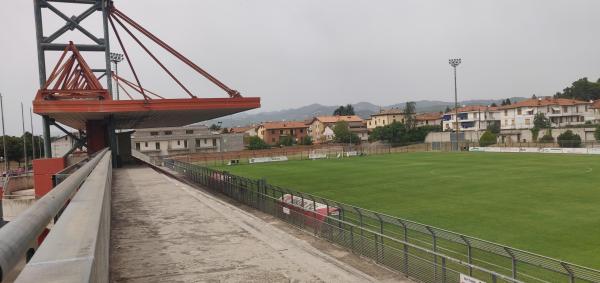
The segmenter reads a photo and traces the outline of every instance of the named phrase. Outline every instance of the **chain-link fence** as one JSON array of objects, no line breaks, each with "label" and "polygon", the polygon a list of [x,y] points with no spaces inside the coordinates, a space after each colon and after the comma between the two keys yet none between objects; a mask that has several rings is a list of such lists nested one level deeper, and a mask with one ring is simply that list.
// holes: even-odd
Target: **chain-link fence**
[{"label": "chain-link fence", "polygon": [[350,249],[355,253],[372,259],[381,264],[424,282],[458,282],[461,274],[470,276],[488,282],[600,282],[600,271],[580,266],[502,245],[404,219],[268,184],[265,180],[258,180],[232,175],[226,172],[166,158],[164,165],[186,176],[192,181],[233,198],[243,203],[275,216],[336,244]]}]

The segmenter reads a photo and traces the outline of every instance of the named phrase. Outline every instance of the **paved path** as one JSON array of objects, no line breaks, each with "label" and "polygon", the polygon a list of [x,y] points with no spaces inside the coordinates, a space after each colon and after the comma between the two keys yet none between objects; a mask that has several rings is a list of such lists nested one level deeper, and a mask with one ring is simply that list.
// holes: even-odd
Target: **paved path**
[{"label": "paved path", "polygon": [[317,249],[305,241],[291,235],[255,216],[232,205],[146,167],[115,169],[112,194],[113,200],[111,242],[111,280],[115,282],[196,282],[201,281],[248,282],[373,282],[377,279]]}]

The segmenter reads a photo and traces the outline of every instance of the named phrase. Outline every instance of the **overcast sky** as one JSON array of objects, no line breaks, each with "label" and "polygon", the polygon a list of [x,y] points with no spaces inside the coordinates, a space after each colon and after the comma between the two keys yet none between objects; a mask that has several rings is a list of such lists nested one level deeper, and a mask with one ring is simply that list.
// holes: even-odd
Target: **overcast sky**
[{"label": "overcast sky", "polygon": [[[240,91],[245,96],[258,96],[262,98],[262,111],[293,108],[313,103],[332,105],[366,101],[379,105],[424,99],[453,101],[451,68],[448,64],[448,58],[459,57],[463,60],[458,72],[459,99],[500,98],[515,96],[551,95],[582,76],[595,80],[600,76],[599,0],[473,0],[469,1],[427,0],[393,0],[389,1],[359,0],[312,0],[292,1],[270,0],[212,0],[208,1],[188,0],[115,0],[116,6],[229,86]],[[24,102],[27,113],[38,86],[38,75],[32,0],[4,0],[0,15],[0,91],[4,96],[7,134],[17,134],[21,131],[19,102]],[[145,87],[167,97],[185,97],[184,93],[128,38],[125,43]],[[225,93],[173,58],[152,47],[163,61],[200,97],[226,97]],[[48,13],[44,15],[47,36],[62,24],[59,18]],[[102,30],[98,16],[82,22],[84,26],[96,32]],[[72,31],[60,39],[64,41],[89,42]],[[100,56],[88,55],[91,66],[102,68]],[[125,64],[119,64],[119,71],[125,78],[133,78]],[[56,54],[48,56],[48,70],[57,62]],[[111,49],[120,53],[115,37],[111,35]],[[35,131],[40,132],[41,120],[35,117]],[[82,6],[68,11],[68,15],[78,14]]]}]

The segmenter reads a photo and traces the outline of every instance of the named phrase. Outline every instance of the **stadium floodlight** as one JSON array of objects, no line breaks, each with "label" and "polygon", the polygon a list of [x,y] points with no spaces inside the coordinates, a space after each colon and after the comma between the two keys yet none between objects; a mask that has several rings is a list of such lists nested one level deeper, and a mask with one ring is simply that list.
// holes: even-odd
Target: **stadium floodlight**
[{"label": "stadium floodlight", "polygon": [[458,150],[459,133],[460,127],[458,121],[458,109],[457,88],[457,74],[456,70],[457,66],[461,63],[461,59],[459,58],[455,58],[457,59],[449,59],[449,64],[453,67],[454,73],[454,79],[455,109],[455,136],[457,143],[457,148]]},{"label": "stadium floodlight", "polygon": [[[124,60],[124,56],[123,54],[110,52],[109,56],[109,60],[113,63],[114,63],[115,69],[115,75],[119,76],[118,75],[118,63]],[[117,82],[116,89],[116,99],[119,100],[119,86]]]}]

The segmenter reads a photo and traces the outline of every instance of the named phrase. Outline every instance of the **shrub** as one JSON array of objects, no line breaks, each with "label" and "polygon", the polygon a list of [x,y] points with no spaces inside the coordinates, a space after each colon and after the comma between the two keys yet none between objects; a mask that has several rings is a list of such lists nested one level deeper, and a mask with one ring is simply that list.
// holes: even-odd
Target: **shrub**
[{"label": "shrub", "polygon": [[573,148],[580,147],[581,145],[581,138],[579,135],[575,134],[570,130],[568,130],[563,133],[557,137],[557,141],[560,147],[567,148]]},{"label": "shrub", "polygon": [[487,131],[489,131],[494,134],[499,134],[501,129],[501,126],[499,121],[494,121],[487,126]]},{"label": "shrub", "polygon": [[492,145],[497,143],[497,138],[495,134],[490,131],[485,131],[480,138],[479,143],[480,146],[485,147]]},{"label": "shrub", "polygon": [[270,146],[257,136],[254,136],[249,138],[248,144],[247,148],[251,150],[263,149],[267,149],[271,147]]},{"label": "shrub", "polygon": [[307,135],[308,136],[304,136],[299,142],[300,145],[311,145],[313,144],[312,137]]},{"label": "shrub", "polygon": [[290,136],[280,136],[280,138],[278,144],[280,146],[292,146],[294,143],[294,139]]},{"label": "shrub", "polygon": [[532,140],[535,141],[538,139],[539,133],[539,128],[535,127],[531,129],[532,136]]}]

